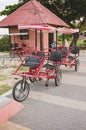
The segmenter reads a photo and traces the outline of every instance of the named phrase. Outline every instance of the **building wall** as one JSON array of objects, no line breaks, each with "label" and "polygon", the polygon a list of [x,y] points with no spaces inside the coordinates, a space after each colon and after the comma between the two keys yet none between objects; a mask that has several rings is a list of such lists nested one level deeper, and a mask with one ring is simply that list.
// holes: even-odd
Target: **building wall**
[{"label": "building wall", "polygon": [[[27,31],[29,31],[29,39],[27,40],[23,40],[23,41],[27,46],[31,46],[35,48],[35,31],[36,30],[32,29]],[[48,48],[48,32],[46,31],[42,31],[42,45],[43,49]],[[14,35],[16,36],[11,36],[11,43],[14,44],[12,43],[17,43],[21,44],[22,40],[21,42],[20,37],[19,35]],[[40,50],[40,32],[41,31],[37,30],[37,49]],[[20,32],[17,27],[10,27],[9,29],[9,33],[20,33]]]},{"label": "building wall", "polygon": [[48,36],[48,32],[44,32],[43,35],[43,49],[47,49],[49,45],[49,44],[48,41],[49,43]]},{"label": "building wall", "polygon": [[[10,26],[9,31],[10,34],[15,33],[19,33],[18,29],[16,28],[18,27],[11,27]],[[11,40],[11,42],[12,44],[17,42],[19,40],[19,36],[10,36]]]}]

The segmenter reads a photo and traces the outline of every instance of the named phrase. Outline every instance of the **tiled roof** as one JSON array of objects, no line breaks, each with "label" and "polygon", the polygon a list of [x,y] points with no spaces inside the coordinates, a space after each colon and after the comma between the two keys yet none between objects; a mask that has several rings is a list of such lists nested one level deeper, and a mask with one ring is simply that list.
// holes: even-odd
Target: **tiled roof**
[{"label": "tiled roof", "polygon": [[44,25],[47,24],[61,26],[68,26],[65,22],[58,17],[45,7],[41,4],[35,0],[31,0],[25,4],[9,15],[4,19],[0,22],[0,27],[3,27],[16,26],[23,24],[24,25],[42,25],[40,24]]}]

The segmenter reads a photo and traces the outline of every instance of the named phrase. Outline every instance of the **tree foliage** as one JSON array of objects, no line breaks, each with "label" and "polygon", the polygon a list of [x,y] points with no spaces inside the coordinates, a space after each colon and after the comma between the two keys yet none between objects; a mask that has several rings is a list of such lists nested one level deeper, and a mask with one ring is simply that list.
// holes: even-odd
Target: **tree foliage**
[{"label": "tree foliage", "polygon": [[[47,1],[41,0],[36,0],[38,1],[48,8],[50,10],[55,14],[66,22],[72,27],[73,27],[77,28],[82,29],[82,26],[85,25],[86,25],[86,0],[73,0],[75,1],[71,0],[45,0]],[[24,4],[30,0],[19,0],[18,4],[10,5],[5,7],[5,8],[0,14],[1,15],[8,15]]]}]

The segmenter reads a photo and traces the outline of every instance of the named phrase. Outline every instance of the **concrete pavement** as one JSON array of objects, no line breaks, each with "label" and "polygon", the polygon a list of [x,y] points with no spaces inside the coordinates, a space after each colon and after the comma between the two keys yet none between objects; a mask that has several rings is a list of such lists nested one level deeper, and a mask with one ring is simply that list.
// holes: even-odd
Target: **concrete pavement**
[{"label": "concrete pavement", "polygon": [[[25,106],[24,107],[20,112],[10,119],[8,120],[15,124],[17,124],[33,130],[86,130],[86,53],[81,53],[80,60],[80,68],[78,72],[76,72],[75,73],[74,68],[71,68],[62,66],[62,73],[63,71],[62,81],[61,85],[59,87],[55,87],[55,84],[53,80],[52,79],[49,83],[49,87],[45,87],[44,85],[44,81],[34,83],[32,84],[31,82],[30,87],[31,89],[29,97],[23,102],[21,103]],[[11,93],[8,97],[12,98],[12,97]]]}]

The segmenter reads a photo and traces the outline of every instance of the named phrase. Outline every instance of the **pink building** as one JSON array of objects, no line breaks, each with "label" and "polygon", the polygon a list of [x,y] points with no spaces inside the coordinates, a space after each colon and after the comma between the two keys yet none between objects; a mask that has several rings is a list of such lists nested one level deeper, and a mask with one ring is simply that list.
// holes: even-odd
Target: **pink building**
[{"label": "pink building", "polygon": [[[20,41],[25,43],[28,45],[26,46],[31,46],[40,50],[45,49],[43,48],[48,48],[50,43],[57,40],[56,34],[57,36],[57,31],[56,31],[51,27],[57,27],[61,26],[64,27],[68,27],[68,25],[54,14],[46,8],[41,4],[35,0],[31,0],[25,4],[21,7],[19,8],[14,12],[9,15],[3,20],[0,23],[0,27],[7,28],[9,28],[9,32],[10,34],[16,33],[15,36],[13,36],[11,35],[11,43],[20,43]],[[20,35],[20,33],[22,34],[23,32],[23,35]],[[49,28],[50,26],[51,28]]]}]

